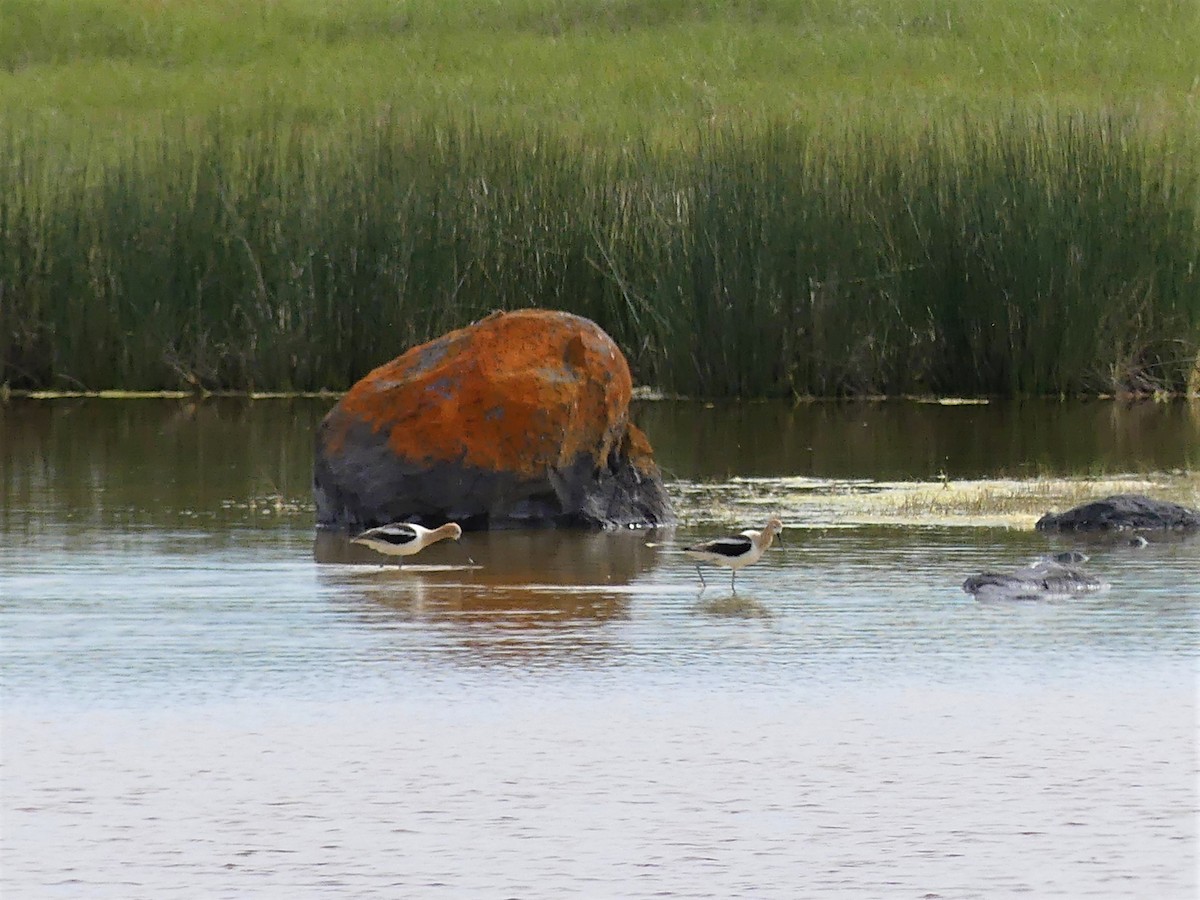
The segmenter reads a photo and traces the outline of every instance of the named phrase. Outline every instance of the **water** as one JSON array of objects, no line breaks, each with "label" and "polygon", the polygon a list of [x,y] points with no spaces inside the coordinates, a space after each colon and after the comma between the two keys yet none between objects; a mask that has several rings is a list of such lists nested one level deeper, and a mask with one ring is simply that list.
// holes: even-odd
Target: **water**
[{"label": "water", "polygon": [[[1072,602],[977,604],[959,590],[965,575],[986,568],[1010,568],[1077,542],[988,523],[1001,482],[1034,492],[1032,503],[1128,481],[1196,501],[1200,422],[1186,405],[1057,404],[953,408],[900,404],[715,407],[652,403],[638,412],[672,481],[685,524],[674,533],[466,535],[397,570],[327,534],[314,539],[308,489],[312,431],[326,403],[178,403],[145,402],[0,405],[0,636],[3,652],[2,885],[5,897],[955,897],[1194,897],[1198,895],[1197,680],[1200,541],[1160,539],[1139,550],[1110,542],[1084,543],[1110,590]],[[704,592],[678,544],[763,519],[768,508],[788,521],[787,544],[740,574],[736,596],[718,569]],[[906,505],[932,496],[950,510],[928,518]]]}]

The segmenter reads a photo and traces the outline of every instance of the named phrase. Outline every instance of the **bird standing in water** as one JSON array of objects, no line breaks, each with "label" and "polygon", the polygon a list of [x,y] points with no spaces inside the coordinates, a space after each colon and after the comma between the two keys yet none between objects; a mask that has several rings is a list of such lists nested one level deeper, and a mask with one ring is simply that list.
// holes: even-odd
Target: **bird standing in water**
[{"label": "bird standing in water", "polygon": [[451,522],[434,529],[429,529],[416,524],[402,523],[394,523],[373,528],[363,532],[351,539],[351,543],[363,545],[385,555],[405,557],[415,555],[433,543],[446,539],[458,540],[462,534],[462,529],[458,524]]},{"label": "bird standing in water", "polygon": [[[683,552],[697,560],[724,566],[731,569],[731,589],[736,590],[735,583],[736,571],[759,560],[772,543],[776,535],[781,533],[784,524],[777,518],[771,518],[761,531],[746,530],[735,536],[719,538],[684,548]],[[697,563],[697,570],[703,586],[707,587],[701,568]]]}]

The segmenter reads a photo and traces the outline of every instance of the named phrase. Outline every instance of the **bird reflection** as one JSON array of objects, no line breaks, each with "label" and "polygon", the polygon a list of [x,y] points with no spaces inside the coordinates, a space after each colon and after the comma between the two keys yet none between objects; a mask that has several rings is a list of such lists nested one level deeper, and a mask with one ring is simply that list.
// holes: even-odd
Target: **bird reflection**
[{"label": "bird reflection", "polygon": [[697,602],[694,608],[697,614],[718,618],[767,619],[773,618],[774,614],[766,604],[759,600],[747,595],[733,594],[721,598],[703,599]]},{"label": "bird reflection", "polygon": [[[413,621],[449,626],[427,631],[423,651],[436,644],[443,651],[528,665],[545,664],[547,654],[566,658],[607,654],[609,636],[595,626],[628,617],[634,581],[656,569],[659,550],[647,544],[645,532],[513,531],[464,534],[459,545],[448,542],[429,547],[420,555],[421,565],[376,567],[373,553],[363,554],[341,534],[318,533],[313,556],[325,565],[318,567],[318,578],[335,589],[336,600],[358,620],[382,627]],[[460,564],[467,551],[476,565]]]}]

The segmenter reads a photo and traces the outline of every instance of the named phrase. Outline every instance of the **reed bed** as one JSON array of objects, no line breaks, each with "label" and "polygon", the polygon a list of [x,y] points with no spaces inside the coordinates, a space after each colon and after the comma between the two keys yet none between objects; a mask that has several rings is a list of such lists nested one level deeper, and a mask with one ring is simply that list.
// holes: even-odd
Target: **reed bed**
[{"label": "reed bed", "polygon": [[404,122],[380,115],[346,122],[334,133],[268,117],[253,125],[221,119],[171,127],[113,157],[24,127],[0,136],[0,384],[31,389],[339,390],[411,345],[499,309],[551,307],[592,317],[623,346],[639,382],[687,395],[760,397],[922,393],[1002,396],[1183,389],[1200,353],[1200,168],[1194,143],[1113,115],[1012,111],[917,128],[880,122],[817,129],[794,121],[713,127],[677,144],[587,141],[543,130]]}]

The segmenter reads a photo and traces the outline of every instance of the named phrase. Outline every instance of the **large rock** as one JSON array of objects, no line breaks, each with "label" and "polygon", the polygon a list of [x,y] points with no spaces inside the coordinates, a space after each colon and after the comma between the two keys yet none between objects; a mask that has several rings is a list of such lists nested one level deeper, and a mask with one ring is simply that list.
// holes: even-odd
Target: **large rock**
[{"label": "large rock", "polygon": [[398,520],[434,525],[453,520],[470,529],[544,525],[599,527],[670,524],[675,519],[647,438],[628,420],[632,382],[626,359],[610,337],[590,320],[560,312],[530,310],[494,315],[413,349],[373,371],[352,387],[323,420],[316,439],[314,485],[318,527],[357,530]]},{"label": "large rock", "polygon": [[1200,528],[1200,512],[1178,504],[1151,499],[1143,495],[1119,494],[1078,506],[1060,514],[1047,514],[1037,521],[1035,528],[1044,531],[1087,531],[1192,529]]},{"label": "large rock", "polygon": [[1077,567],[1077,563],[1087,561],[1087,557],[1080,553],[1068,552],[1041,558],[1031,564],[1012,573],[985,572],[968,577],[963,584],[963,590],[981,600],[1035,600],[1059,597],[1073,597],[1106,589],[1109,585],[1101,579],[1087,573]]}]

